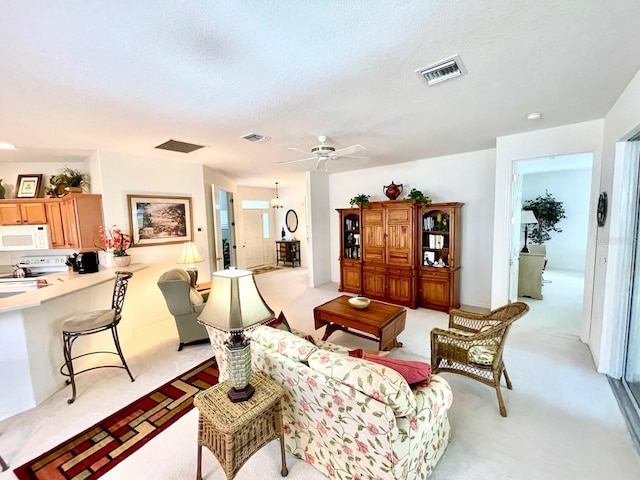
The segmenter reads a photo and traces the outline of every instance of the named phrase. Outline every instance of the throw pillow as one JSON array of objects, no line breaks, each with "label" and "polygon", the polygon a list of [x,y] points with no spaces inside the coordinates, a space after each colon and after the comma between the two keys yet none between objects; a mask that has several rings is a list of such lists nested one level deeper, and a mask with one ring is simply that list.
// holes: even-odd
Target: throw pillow
[{"label": "throw pillow", "polygon": [[425,362],[401,360],[392,358],[385,358],[375,355],[364,354],[364,359],[387,367],[396,371],[402,375],[410,386],[424,381],[429,381],[431,374],[431,365]]},{"label": "throw pillow", "polygon": [[278,329],[286,331],[291,332],[291,329],[282,311],[281,311],[277,318],[274,319],[266,323],[265,325]]}]

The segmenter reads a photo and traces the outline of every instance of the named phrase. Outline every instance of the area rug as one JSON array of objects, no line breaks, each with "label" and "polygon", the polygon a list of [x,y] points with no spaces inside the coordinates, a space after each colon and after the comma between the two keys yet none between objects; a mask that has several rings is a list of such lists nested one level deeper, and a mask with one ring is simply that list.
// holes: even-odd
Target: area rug
[{"label": "area rug", "polygon": [[282,269],[284,267],[274,266],[265,266],[261,267],[258,267],[250,270],[255,274],[253,275],[257,275],[273,271]]},{"label": "area rug", "polygon": [[193,398],[197,393],[210,387],[218,382],[219,372],[214,358],[204,362],[172,380],[47,452],[15,469],[14,472],[19,480],[64,480],[97,479],[103,475],[140,448],[183,416],[193,408]]}]

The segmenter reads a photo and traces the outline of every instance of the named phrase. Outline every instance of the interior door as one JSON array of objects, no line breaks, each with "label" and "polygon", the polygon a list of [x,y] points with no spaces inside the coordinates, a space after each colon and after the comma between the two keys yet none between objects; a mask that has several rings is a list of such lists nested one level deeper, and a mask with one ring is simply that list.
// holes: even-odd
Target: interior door
[{"label": "interior door", "polygon": [[522,204],[522,190],[523,178],[521,174],[517,172],[518,166],[517,161],[515,164],[515,172],[512,178],[512,212],[510,229],[511,233],[510,262],[509,289],[509,301],[513,302],[517,301],[518,297],[519,253],[521,248],[520,241],[521,232],[520,227]]},{"label": "interior door", "polygon": [[246,268],[253,268],[264,264],[263,231],[263,223],[261,210],[255,209],[243,209],[244,229],[244,236],[243,247],[245,251],[245,256]]}]

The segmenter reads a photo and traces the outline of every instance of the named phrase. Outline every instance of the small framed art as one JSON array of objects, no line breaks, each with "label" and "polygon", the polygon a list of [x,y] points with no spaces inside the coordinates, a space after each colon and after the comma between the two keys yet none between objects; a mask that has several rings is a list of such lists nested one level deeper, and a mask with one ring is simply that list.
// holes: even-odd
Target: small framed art
[{"label": "small framed art", "polygon": [[43,174],[22,174],[18,176],[16,187],[16,198],[38,198],[40,189],[42,182]]}]

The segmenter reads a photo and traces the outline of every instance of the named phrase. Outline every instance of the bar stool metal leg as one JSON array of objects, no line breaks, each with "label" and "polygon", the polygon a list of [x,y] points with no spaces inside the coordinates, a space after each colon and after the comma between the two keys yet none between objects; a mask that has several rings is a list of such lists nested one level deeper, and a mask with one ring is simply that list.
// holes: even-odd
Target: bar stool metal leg
[{"label": "bar stool metal leg", "polygon": [[2,457],[1,455],[0,457],[0,463],[1,471],[5,471],[9,469],[9,467],[7,463],[6,463]]}]

